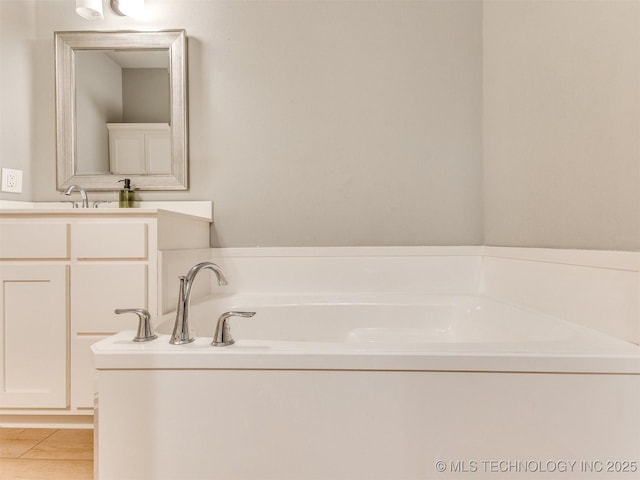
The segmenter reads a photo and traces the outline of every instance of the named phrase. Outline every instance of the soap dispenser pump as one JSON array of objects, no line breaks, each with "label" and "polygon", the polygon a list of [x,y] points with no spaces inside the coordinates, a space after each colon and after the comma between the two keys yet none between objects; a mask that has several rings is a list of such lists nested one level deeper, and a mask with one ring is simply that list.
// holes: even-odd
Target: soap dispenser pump
[{"label": "soap dispenser pump", "polygon": [[134,200],[134,192],[131,188],[130,179],[126,178],[118,182],[124,182],[124,187],[119,193],[119,208],[132,208]]}]

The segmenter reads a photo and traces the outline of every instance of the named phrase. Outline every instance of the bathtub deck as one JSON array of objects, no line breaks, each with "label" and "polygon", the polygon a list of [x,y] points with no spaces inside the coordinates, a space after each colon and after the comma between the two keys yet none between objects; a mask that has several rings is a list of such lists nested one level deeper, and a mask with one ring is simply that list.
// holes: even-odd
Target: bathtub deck
[{"label": "bathtub deck", "polygon": [[591,331],[581,342],[481,343],[443,343],[390,345],[380,344],[342,344],[299,342],[280,342],[253,340],[239,340],[235,345],[219,348],[210,347],[211,337],[199,337],[191,344],[177,346],[169,344],[169,336],[160,334],[157,340],[143,344],[131,342],[136,332],[132,330],[119,333],[94,345],[95,365],[97,369],[184,369],[291,369],[440,371],[594,373],[640,374],[640,347]]}]

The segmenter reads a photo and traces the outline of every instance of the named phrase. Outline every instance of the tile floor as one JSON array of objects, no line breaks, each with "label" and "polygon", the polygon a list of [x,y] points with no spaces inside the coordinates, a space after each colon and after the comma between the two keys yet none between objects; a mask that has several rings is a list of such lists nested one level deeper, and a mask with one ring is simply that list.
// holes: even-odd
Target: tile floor
[{"label": "tile floor", "polygon": [[0,428],[0,480],[26,479],[33,480],[49,480],[53,479],[68,480],[84,480],[93,478],[93,430],[81,429],[40,429]]}]

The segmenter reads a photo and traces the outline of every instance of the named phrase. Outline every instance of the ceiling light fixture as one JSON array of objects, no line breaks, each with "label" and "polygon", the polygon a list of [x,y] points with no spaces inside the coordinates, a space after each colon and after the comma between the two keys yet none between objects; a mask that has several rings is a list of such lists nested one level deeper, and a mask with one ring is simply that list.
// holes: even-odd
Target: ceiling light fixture
[{"label": "ceiling light fixture", "polygon": [[110,5],[113,11],[117,14],[121,16],[127,16],[136,17],[140,16],[144,9],[144,0],[110,0]]},{"label": "ceiling light fixture", "polygon": [[103,19],[102,0],[76,0],[76,13],[82,17],[86,19],[91,20]]}]

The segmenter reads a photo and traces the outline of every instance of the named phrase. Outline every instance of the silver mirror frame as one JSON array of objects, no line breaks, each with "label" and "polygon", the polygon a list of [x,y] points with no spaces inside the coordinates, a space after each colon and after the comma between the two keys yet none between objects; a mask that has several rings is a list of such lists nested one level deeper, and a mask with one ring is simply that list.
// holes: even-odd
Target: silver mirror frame
[{"label": "silver mirror frame", "polygon": [[76,138],[75,78],[74,50],[120,49],[124,50],[159,49],[168,49],[170,56],[170,99],[172,156],[172,173],[167,175],[139,175],[127,174],[136,190],[188,190],[188,143],[187,120],[187,75],[186,34],[184,30],[168,30],[147,32],[117,31],[104,32],[93,31],[55,32],[56,128],[56,145],[57,189],[61,191],[73,184],[78,184],[87,190],[117,190],[122,187],[118,182],[123,175],[101,174],[77,175]]}]

